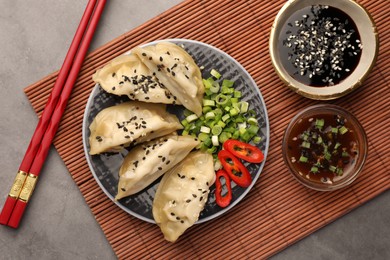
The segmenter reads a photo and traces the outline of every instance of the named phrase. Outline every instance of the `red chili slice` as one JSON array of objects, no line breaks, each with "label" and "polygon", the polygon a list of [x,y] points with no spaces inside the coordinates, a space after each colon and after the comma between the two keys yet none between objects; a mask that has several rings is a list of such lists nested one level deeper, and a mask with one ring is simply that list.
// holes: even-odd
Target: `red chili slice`
[{"label": "red chili slice", "polygon": [[250,144],[242,142],[237,140],[230,139],[226,141],[225,141],[223,145],[224,148],[235,156],[246,161],[253,163],[259,163],[263,161],[264,159],[264,155],[260,149]]},{"label": "red chili slice", "polygon": [[251,176],[249,172],[245,166],[231,153],[226,150],[222,150],[218,153],[218,157],[224,169],[228,174],[232,181],[233,181],[238,185],[241,187],[247,187],[251,184],[252,180]]},{"label": "red chili slice", "polygon": [[[229,176],[225,170],[221,169],[217,171],[216,176],[216,180],[215,182],[216,188],[215,192],[216,202],[220,207],[227,207],[230,203],[232,199],[232,195],[231,182]],[[226,195],[222,195],[223,183],[222,185],[221,179],[224,178],[225,180],[225,185],[227,189]]]}]

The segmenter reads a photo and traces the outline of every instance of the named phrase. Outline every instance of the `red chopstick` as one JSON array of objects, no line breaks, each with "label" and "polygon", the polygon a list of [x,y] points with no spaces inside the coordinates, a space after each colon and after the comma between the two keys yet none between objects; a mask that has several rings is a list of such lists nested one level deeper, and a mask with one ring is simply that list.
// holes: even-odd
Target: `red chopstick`
[{"label": "red chopstick", "polygon": [[73,40],[71,44],[51,93],[42,114],[23,159],[20,166],[13,185],[0,215],[0,224],[7,225],[17,200],[18,199],[24,183],[40,144],[48,125],[55,107],[61,94],[63,87],[72,65],[76,54],[96,4],[96,0],[90,0],[87,6]]},{"label": "red chopstick", "polygon": [[18,173],[2,211],[0,218],[0,224],[7,225],[11,227],[17,228],[22,217],[26,206],[32,194],[38,177],[48,153],[51,144],[59,125],[62,116],[76,80],[103,9],[107,0],[99,0],[96,6],[97,0],[90,0],[87,6],[81,21],[71,45],[51,94],[42,115],[20,167]]}]

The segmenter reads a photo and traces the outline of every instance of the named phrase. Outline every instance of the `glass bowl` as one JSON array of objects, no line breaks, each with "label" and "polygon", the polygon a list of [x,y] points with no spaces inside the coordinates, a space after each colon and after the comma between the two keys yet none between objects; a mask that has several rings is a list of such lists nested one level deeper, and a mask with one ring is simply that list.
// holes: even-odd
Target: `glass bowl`
[{"label": "glass bowl", "polygon": [[[280,79],[291,89],[297,93],[305,97],[317,100],[329,100],[338,98],[347,94],[359,87],[368,76],[376,61],[378,53],[379,45],[377,30],[373,19],[364,7],[352,0],[288,0],[280,10],[275,19],[271,29],[269,45],[270,55],[273,66]],[[317,27],[312,34],[313,28],[310,22],[301,22],[306,30],[307,36],[305,41],[305,36],[299,36],[300,42],[295,40],[289,41],[292,45],[287,46],[288,49],[280,46],[286,46],[286,35],[295,37],[300,34],[294,30],[300,30],[294,22],[296,18],[301,21],[308,21],[301,17],[306,15],[301,15],[302,10],[307,10],[312,6],[326,6],[333,9],[325,14],[330,16],[339,11],[340,15],[344,14],[348,18],[349,24],[355,24],[355,28],[360,36],[359,40],[355,45],[353,40],[347,40],[345,35],[351,32],[347,29],[347,33],[341,29],[337,31],[343,37],[341,43],[346,39],[348,42],[340,48],[333,45],[339,38],[331,38],[332,44],[325,44],[322,46],[333,46],[323,48],[326,54],[325,61],[330,60],[329,56],[334,57],[332,53],[337,50],[340,51],[340,56],[343,57],[337,65],[342,64],[336,69],[329,69],[330,65],[320,70],[317,65],[311,66],[319,59],[318,53],[311,48],[308,44],[314,42],[310,46],[317,48],[324,39],[319,43],[318,40],[319,31],[323,30],[324,26]],[[328,86],[320,86],[313,84],[313,80],[321,74],[324,81],[326,77],[332,78],[332,82],[325,83]],[[350,56],[357,48],[360,57],[351,64]],[[302,51],[294,46],[300,43],[299,47],[306,46],[301,50],[306,50],[305,55],[301,57]],[[308,11],[309,19],[314,19],[315,15]],[[305,61],[306,57],[312,57],[311,54],[315,57],[308,62]],[[306,76],[306,81],[299,80]],[[299,56],[298,63],[294,63]],[[351,43],[354,48],[348,47]],[[291,70],[296,70],[294,75]],[[302,64],[304,69],[300,70]],[[294,19],[292,23],[290,19]],[[298,50],[297,52],[290,50]],[[333,66],[333,62],[329,63]]]},{"label": "glass bowl", "polygon": [[344,109],[338,106],[329,104],[320,104],[305,108],[292,118],[285,131],[282,146],[282,150],[284,161],[292,175],[302,184],[315,190],[324,191],[330,191],[345,187],[353,182],[358,176],[362,170],[365,162],[368,150],[367,138],[364,129],[355,117],[350,113]]}]

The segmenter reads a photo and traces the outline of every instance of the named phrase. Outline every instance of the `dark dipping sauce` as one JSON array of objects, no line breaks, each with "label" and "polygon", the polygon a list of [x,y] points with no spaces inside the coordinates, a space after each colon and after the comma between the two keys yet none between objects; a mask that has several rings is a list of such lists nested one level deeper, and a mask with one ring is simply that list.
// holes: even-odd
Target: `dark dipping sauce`
[{"label": "dark dipping sauce", "polygon": [[350,75],[358,65],[360,59],[362,46],[360,36],[356,26],[352,19],[345,13],[339,9],[330,6],[318,5],[313,5],[302,9],[294,13],[283,26],[278,42],[278,49],[281,61],[284,67],[291,77],[304,84],[315,87],[321,87],[332,86],[339,83]]},{"label": "dark dipping sauce", "polygon": [[356,163],[358,154],[358,139],[352,126],[347,120],[341,116],[332,114],[319,114],[317,115],[299,119],[289,135],[287,142],[287,159],[292,161],[292,166],[298,171],[301,176],[313,182],[329,184],[341,180],[343,176],[347,176]]}]

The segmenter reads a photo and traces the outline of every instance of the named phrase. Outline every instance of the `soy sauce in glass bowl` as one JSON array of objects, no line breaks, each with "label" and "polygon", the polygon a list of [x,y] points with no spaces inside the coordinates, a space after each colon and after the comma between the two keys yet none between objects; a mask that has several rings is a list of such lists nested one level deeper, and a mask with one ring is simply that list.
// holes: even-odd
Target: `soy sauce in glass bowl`
[{"label": "soy sauce in glass bowl", "polygon": [[293,176],[301,183],[306,186],[313,189],[323,191],[329,191],[338,189],[346,186],[353,182],[360,173],[365,162],[368,147],[365,133],[363,128],[355,117],[347,111],[338,106],[326,104],[312,106],[305,109],[298,113],[290,122],[285,132],[283,140],[282,149],[284,160]]}]

